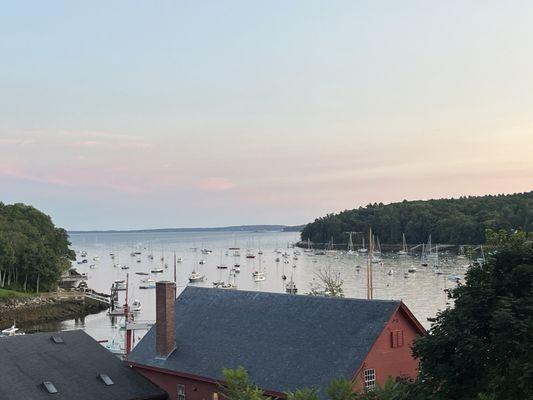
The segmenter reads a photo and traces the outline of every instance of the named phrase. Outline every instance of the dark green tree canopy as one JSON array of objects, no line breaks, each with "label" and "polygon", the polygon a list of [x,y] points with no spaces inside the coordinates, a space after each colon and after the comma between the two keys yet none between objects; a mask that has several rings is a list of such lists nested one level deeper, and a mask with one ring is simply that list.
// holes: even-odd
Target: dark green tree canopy
[{"label": "dark green tree canopy", "polygon": [[70,267],[70,260],[75,259],[75,253],[68,248],[70,244],[66,230],[55,227],[50,217],[31,206],[20,204],[6,205],[0,202],[0,287],[10,287],[27,290],[49,290],[56,286],[62,273]]},{"label": "dark green tree canopy", "polygon": [[432,235],[434,243],[459,244],[485,244],[485,229],[504,230],[518,229],[528,232],[533,230],[533,192],[520,194],[474,197],[463,197],[456,199],[445,199],[422,201],[405,201],[386,205],[377,203],[351,210],[346,210],[337,214],[328,214],[305,226],[301,235],[302,240],[307,241],[308,237],[313,243],[328,243],[333,236],[335,243],[347,243],[348,232],[368,233],[370,226],[383,243],[393,244],[402,242],[402,233],[406,234],[407,243],[422,243],[427,241],[429,235]]},{"label": "dark green tree canopy", "polygon": [[426,398],[445,399],[475,399],[479,396],[498,399],[533,399],[533,234],[528,238],[524,232],[487,231],[488,244],[497,247],[484,265],[476,264],[469,269],[464,284],[451,291],[450,296],[456,305],[442,312],[428,335],[417,340],[414,347],[414,353],[421,361],[420,387],[426,394]]}]

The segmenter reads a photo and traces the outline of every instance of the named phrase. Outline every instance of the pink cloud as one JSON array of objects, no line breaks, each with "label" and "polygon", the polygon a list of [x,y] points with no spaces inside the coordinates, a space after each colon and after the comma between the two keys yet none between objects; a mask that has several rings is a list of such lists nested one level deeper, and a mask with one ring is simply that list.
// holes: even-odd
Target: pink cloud
[{"label": "pink cloud", "polygon": [[27,145],[34,144],[35,142],[35,140],[31,139],[0,139],[0,144],[9,145]]},{"label": "pink cloud", "polygon": [[232,182],[225,178],[219,178],[213,177],[202,180],[198,182],[197,187],[203,190],[208,191],[216,192],[225,191],[233,188],[236,186]]}]

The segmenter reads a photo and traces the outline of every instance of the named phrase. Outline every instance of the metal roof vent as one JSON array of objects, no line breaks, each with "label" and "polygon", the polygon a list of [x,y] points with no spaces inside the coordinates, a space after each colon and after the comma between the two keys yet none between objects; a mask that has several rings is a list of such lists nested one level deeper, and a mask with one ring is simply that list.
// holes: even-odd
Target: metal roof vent
[{"label": "metal roof vent", "polygon": [[56,344],[63,344],[65,343],[62,337],[58,335],[54,335],[50,337],[50,340]]},{"label": "metal roof vent", "polygon": [[106,386],[110,386],[115,384],[114,383],[110,377],[106,374],[98,374],[97,378],[101,380]]},{"label": "metal roof vent", "polygon": [[55,394],[59,392],[52,382],[48,381],[43,381],[42,384],[46,391],[50,394]]}]

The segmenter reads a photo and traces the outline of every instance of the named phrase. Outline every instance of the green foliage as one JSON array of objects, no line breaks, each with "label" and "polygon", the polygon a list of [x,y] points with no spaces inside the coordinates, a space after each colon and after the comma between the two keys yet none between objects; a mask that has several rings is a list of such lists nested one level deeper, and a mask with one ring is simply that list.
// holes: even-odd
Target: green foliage
[{"label": "green foliage", "polygon": [[286,392],[287,400],[317,400],[319,399],[318,394],[318,390],[314,388],[306,388],[302,389],[299,389],[293,392]]},{"label": "green foliage", "polygon": [[357,396],[354,391],[353,384],[344,378],[338,379],[333,379],[330,384],[326,390],[326,393],[331,400],[356,400]]},{"label": "green foliage", "polygon": [[225,398],[229,400],[266,400],[266,398],[263,394],[262,390],[255,385],[250,378],[246,370],[242,367],[238,367],[237,369],[223,369],[224,382],[221,386],[221,390]]},{"label": "green foliage", "polygon": [[56,228],[49,217],[33,207],[22,204],[5,205],[0,202],[0,287],[8,287],[26,290],[46,290],[53,289],[57,284],[62,273],[71,266],[69,260],[75,259],[75,254],[69,247],[68,235],[64,229]]},{"label": "green foliage", "polygon": [[[424,201],[405,201],[386,205],[376,203],[353,210],[347,210],[337,214],[328,214],[305,226],[300,237],[305,241],[309,238],[313,243],[327,243],[333,236],[335,243],[347,243],[348,232],[368,233],[370,226],[383,243],[401,243],[404,232],[409,243],[424,243],[431,233],[434,243],[459,244],[485,244],[485,229],[506,230],[519,229],[526,232],[533,231],[533,192],[520,194],[474,197],[463,197],[456,199],[444,199]],[[353,240],[359,241],[360,237]]]},{"label": "green foliage", "polygon": [[485,264],[472,266],[467,273],[465,283],[449,293],[456,306],[440,313],[429,334],[417,340],[414,347],[414,354],[421,360],[421,371],[417,387],[429,398],[440,399],[533,399],[533,308],[533,241],[522,232],[487,231],[488,243],[499,247],[489,257]]}]

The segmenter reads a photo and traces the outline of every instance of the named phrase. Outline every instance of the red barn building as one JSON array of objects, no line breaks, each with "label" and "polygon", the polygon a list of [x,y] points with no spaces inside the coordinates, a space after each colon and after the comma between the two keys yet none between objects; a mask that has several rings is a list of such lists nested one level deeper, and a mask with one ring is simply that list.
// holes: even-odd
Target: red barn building
[{"label": "red barn building", "polygon": [[222,381],[222,368],[244,367],[257,385],[270,395],[284,397],[285,392],[306,387],[317,387],[321,398],[325,396],[325,389],[333,378],[344,377],[353,381],[355,390],[371,389],[377,384],[383,385],[389,377],[416,378],[419,363],[411,356],[411,344],[416,337],[425,333],[424,329],[405,305],[400,301],[349,299],[189,287],[175,300],[175,284],[168,282],[158,282],[156,291],[157,317],[156,325],[151,329],[129,355],[128,361],[137,371],[168,392],[170,400],[210,400],[218,398],[218,382]]}]

